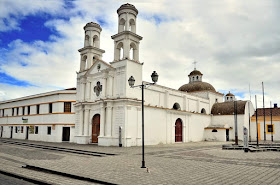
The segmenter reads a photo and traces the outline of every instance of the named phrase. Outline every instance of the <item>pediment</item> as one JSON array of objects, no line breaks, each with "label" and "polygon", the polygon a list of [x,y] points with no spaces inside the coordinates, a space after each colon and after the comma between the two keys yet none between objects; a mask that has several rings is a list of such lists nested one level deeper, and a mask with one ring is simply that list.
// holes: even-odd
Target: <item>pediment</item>
[{"label": "pediment", "polygon": [[104,70],[108,69],[112,69],[113,67],[109,64],[104,61],[103,61],[99,59],[98,58],[88,70],[85,74],[85,76],[92,75],[90,74],[95,74],[99,73]]}]

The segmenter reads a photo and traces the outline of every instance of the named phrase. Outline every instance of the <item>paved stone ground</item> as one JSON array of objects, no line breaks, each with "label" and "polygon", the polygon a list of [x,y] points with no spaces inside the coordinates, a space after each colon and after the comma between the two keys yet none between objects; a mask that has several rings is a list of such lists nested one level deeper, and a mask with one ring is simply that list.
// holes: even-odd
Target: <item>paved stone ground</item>
[{"label": "paved stone ground", "polygon": [[108,182],[119,184],[217,184],[280,184],[280,152],[274,152],[245,153],[241,150],[221,150],[223,142],[210,142],[182,143],[167,145],[148,146],[144,149],[146,153],[145,157],[146,165],[149,169],[149,173],[144,169],[141,168],[141,147],[120,148],[118,147],[99,147],[95,145],[81,145],[65,143],[47,143],[30,141],[16,140],[19,141],[45,145],[72,148],[100,152],[114,153],[119,155],[112,156],[98,157],[81,155],[61,152],[44,150],[8,144],[0,143],[0,169],[3,170],[45,181],[52,184],[91,184],[84,181],[75,180],[60,176],[21,168],[21,166],[26,164],[54,170]]},{"label": "paved stone ground", "polygon": [[33,183],[27,182],[23,180],[15,178],[1,174],[0,175],[0,184],[3,185],[34,185]]}]

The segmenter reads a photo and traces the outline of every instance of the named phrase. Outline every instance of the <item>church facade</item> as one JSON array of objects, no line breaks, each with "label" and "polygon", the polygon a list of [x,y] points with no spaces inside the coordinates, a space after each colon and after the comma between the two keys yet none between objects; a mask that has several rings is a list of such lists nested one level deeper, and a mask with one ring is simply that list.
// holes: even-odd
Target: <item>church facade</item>
[{"label": "church facade", "polygon": [[[71,121],[70,137],[69,141],[83,144],[96,143],[101,146],[119,146],[119,143],[126,147],[133,146],[140,146],[142,139],[142,109],[141,105],[142,95],[142,90],[139,88],[132,88],[129,86],[128,79],[133,76],[137,85],[150,83],[142,80],[142,74],[143,64],[140,59],[139,45],[142,38],[136,31],[138,10],[132,4],[124,4],[117,10],[118,18],[118,32],[111,37],[114,43],[114,58],[112,62],[106,62],[102,60],[102,56],[105,51],[100,48],[101,36],[102,29],[99,24],[91,22],[85,25],[84,47],[78,50],[80,54],[80,69],[77,73],[77,85],[74,96],[75,100],[69,99],[72,103],[74,116],[68,117]],[[203,74],[199,71],[195,69],[188,76],[189,82],[183,85],[178,89],[174,89],[156,84],[151,85],[144,90],[144,100],[145,144],[149,145],[175,143],[176,142],[191,142],[208,140],[225,141],[234,139],[234,106],[235,96],[229,92],[224,98],[224,94],[217,92],[212,85],[202,80]],[[237,101],[237,118],[239,139],[241,139],[243,126],[248,127],[250,115],[253,115],[254,109],[251,101]],[[22,122],[22,117],[18,116],[13,122],[8,125],[5,124],[5,113],[4,117],[0,117],[1,132],[5,132],[4,137],[10,137],[11,127],[15,124],[21,126]],[[13,101],[14,105],[8,105],[6,101],[0,103],[0,112],[3,110],[7,112],[21,103],[20,99]],[[44,123],[44,118],[38,118],[36,125],[41,128]],[[51,140],[55,142],[61,142],[61,136],[63,139],[63,134],[57,133],[56,139]],[[68,125],[61,124],[61,130]],[[29,128],[32,125],[24,125]],[[46,99],[45,105],[49,103]],[[25,132],[30,132],[27,128]]]},{"label": "church facade", "polygon": [[[96,23],[89,23],[84,27],[85,33],[85,43],[83,48],[79,50],[81,56],[80,71],[77,75],[77,100],[75,105],[76,115],[76,133],[77,143],[85,144],[90,143],[97,143],[103,146],[118,146],[120,141],[119,138],[121,133],[122,143],[125,146],[136,146],[141,145],[142,136],[141,107],[141,88],[131,88],[128,83],[129,76],[133,76],[136,84],[149,83],[142,81],[142,70],[143,64],[139,59],[139,45],[142,38],[136,32],[137,18],[138,10],[132,4],[124,4],[117,10],[118,16],[118,33],[111,37],[114,41],[114,58],[113,62],[107,63],[102,60],[103,49],[99,48],[100,44],[101,27]],[[155,84],[144,90],[145,96],[145,101],[144,105],[145,113],[145,143],[150,145],[162,143],[186,142],[208,140],[225,140],[234,138],[233,129],[233,111],[228,107],[233,106],[234,95],[230,94],[226,97],[227,102],[223,102],[224,95],[216,91],[214,87],[210,84],[202,81],[203,74],[199,71],[195,69],[189,75],[189,83],[182,86],[177,90]],[[253,113],[253,108],[251,102],[247,101],[238,101],[242,110],[238,116],[240,124],[240,133],[242,133],[242,125],[247,125],[249,120],[244,118],[248,115],[248,109],[251,105],[251,116]],[[215,109],[217,112],[216,116],[212,114],[212,109],[218,105],[227,103],[228,112],[222,113]],[[244,119],[240,118],[241,114]]]}]

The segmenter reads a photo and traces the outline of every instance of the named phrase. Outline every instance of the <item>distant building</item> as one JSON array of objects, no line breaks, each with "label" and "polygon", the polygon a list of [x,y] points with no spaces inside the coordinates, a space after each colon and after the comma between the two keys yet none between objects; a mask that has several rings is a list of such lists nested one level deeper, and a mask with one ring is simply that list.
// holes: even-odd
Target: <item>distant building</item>
[{"label": "distant building", "polygon": [[57,142],[66,141],[74,142],[75,118],[75,114],[73,104],[75,101],[76,96],[76,92],[75,88],[69,89],[55,91],[34,95],[0,102],[0,137],[7,138],[23,139],[27,139],[41,141]]},{"label": "distant building", "polygon": [[[130,88],[128,81],[129,77],[134,76],[136,85],[148,83],[143,81],[142,74],[143,63],[140,62],[139,47],[142,37],[136,33],[137,16],[138,10],[132,4],[124,4],[117,10],[118,16],[118,33],[111,37],[114,41],[114,60],[108,63],[102,60],[102,55],[105,51],[100,48],[101,28],[99,24],[91,22],[85,25],[84,47],[80,49],[80,69],[77,73],[77,90],[65,90],[36,95],[17,99],[0,102],[0,108],[3,112],[0,121],[1,128],[3,133],[0,137],[11,137],[16,138],[37,140],[61,142],[70,130],[69,141],[81,144],[96,143],[102,146],[119,146],[120,127],[122,143],[125,147],[141,145],[142,137],[142,131],[141,88]],[[202,81],[203,74],[195,68],[188,76],[189,83],[182,85],[178,90],[155,84],[145,90],[145,143],[148,145],[209,140],[224,141],[234,139],[234,106],[235,96],[230,93],[225,96],[225,103],[223,100],[224,94],[217,92],[211,84]],[[237,101],[238,125],[239,138],[242,139],[242,126],[249,126],[249,113],[253,115],[254,109],[250,101]],[[29,106],[33,115],[25,114],[14,115],[15,110]],[[71,111],[65,112],[65,102],[71,102]],[[53,113],[48,112],[48,106],[53,103]],[[36,113],[37,104],[42,108],[42,112]],[[51,127],[52,136],[48,134]],[[29,119],[26,124],[24,119]],[[32,134],[27,133],[32,129]]]},{"label": "distant building", "polygon": [[[280,140],[280,108],[279,108],[276,103],[273,108],[268,108],[262,109],[264,108],[258,108],[257,111],[257,119],[258,121],[256,125],[256,111],[252,117],[251,126],[251,135],[252,139],[256,140],[257,131],[258,133],[259,140],[264,140],[264,135],[266,135],[266,140],[271,141],[271,135],[273,135],[273,140]],[[265,120],[264,118],[265,116]],[[264,131],[265,129],[265,133]]]}]

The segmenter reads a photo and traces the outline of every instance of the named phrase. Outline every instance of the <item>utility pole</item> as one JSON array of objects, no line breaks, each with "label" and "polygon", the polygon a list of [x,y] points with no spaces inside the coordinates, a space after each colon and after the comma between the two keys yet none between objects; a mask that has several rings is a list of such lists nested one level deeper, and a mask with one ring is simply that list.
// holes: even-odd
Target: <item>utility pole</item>
[{"label": "utility pole", "polygon": [[258,125],[257,112],[257,97],[255,94],[255,98],[256,112],[256,129],[257,133],[256,136],[257,142],[257,146],[259,146],[259,142],[258,129]]},{"label": "utility pole", "polygon": [[264,124],[264,141],[266,141],[266,131],[265,118],[265,111],[264,98],[264,85],[262,81],[262,85],[263,97],[263,110]]}]

